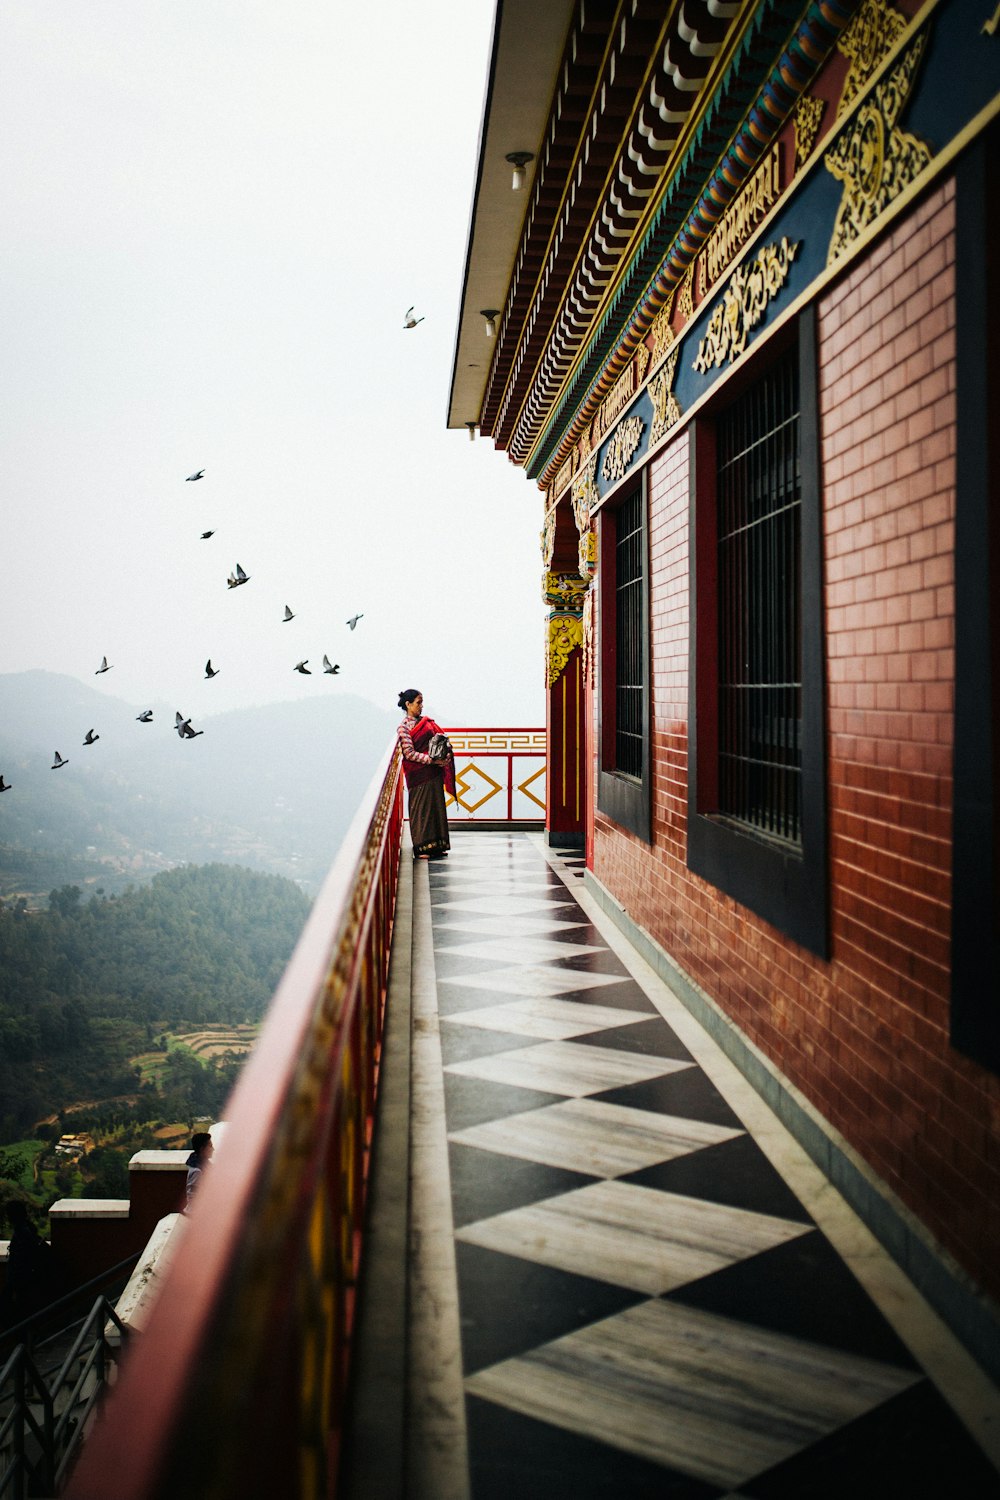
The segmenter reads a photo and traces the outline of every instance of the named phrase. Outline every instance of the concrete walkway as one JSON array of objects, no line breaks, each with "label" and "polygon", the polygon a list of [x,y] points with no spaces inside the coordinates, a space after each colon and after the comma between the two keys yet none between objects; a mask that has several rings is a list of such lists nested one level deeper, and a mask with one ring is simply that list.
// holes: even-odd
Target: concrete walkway
[{"label": "concrete walkway", "polygon": [[358,1353],[358,1377],[344,1488],[350,1500],[547,1500],[572,1499],[777,1500],[1000,1495],[1000,1395],[730,1062],[582,889],[580,860],[548,850],[534,834],[457,834],[449,860],[407,867],[397,931]]}]

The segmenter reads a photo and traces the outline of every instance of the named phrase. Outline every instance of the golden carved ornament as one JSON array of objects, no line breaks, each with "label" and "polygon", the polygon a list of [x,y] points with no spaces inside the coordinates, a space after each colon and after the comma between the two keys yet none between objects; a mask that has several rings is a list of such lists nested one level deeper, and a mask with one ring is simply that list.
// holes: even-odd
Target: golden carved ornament
[{"label": "golden carved ornament", "polygon": [[582,622],[583,649],[582,654],[582,675],[584,687],[594,688],[595,683],[595,620],[594,593],[590,590],[585,601]]},{"label": "golden carved ornament", "polygon": [[864,0],[863,4],[838,41],[838,50],[848,59],[848,68],[838,108],[838,117],[843,114],[899,39],[908,24],[907,19],[886,0]]},{"label": "golden carved ornament", "polygon": [[843,182],[844,189],[828,251],[827,264],[832,264],[927,166],[933,152],[921,139],[898,128],[897,122],[907,100],[923,52],[925,35],[918,35],[886,77],[876,85],[872,97],[865,102],[825,156],[824,163],[833,176]]},{"label": "golden carved ornament", "polygon": [[650,353],[645,343],[640,343],[635,351],[634,358],[635,380],[633,389],[638,390],[646,376],[650,360]]},{"label": "golden carved ornament", "polygon": [[583,627],[581,614],[553,614],[548,621],[546,662],[547,666],[547,682],[549,687],[553,687],[564,671],[574,650],[583,646]]},{"label": "golden carved ornament", "polygon": [[633,416],[622,421],[615,430],[606,450],[601,473],[606,482],[612,482],[623,477],[627,471],[639,446],[646,423],[639,417]]},{"label": "golden carved ornament", "polygon": [[652,345],[651,356],[651,368],[655,369],[662,360],[672,341],[673,336],[671,322],[673,312],[674,296],[673,291],[668,300],[656,315],[651,328]]},{"label": "golden carved ornament", "polygon": [[557,511],[554,505],[546,514],[540,536],[541,547],[543,560],[546,569],[550,568],[554,553]]},{"label": "golden carved ornament", "polygon": [[700,374],[737,358],[746,348],[750,331],[762,321],[770,304],[787,281],[791,264],[801,244],[783,237],[780,243],[764,246],[752,260],[741,265],[733,274],[720,301],[713,310],[705,337],[701,340],[694,367]]},{"label": "golden carved ornament", "polygon": [[693,314],[693,293],[694,263],[692,260],[676,293],[676,307],[680,315],[682,324],[686,324]]},{"label": "golden carved ornament", "polygon": [[826,106],[826,101],[810,95],[802,95],[794,112],[796,169],[800,168],[808,158],[813,148]]},{"label": "golden carved ornament", "polygon": [[596,483],[596,474],[597,454],[592,454],[587,460],[573,484],[571,503],[578,532],[582,534],[589,529],[591,511],[598,498]]},{"label": "golden carved ornament", "polygon": [[576,574],[566,574],[547,571],[543,581],[543,597],[553,610],[559,612],[582,612],[584,599],[589,585],[589,578]]},{"label": "golden carved ornament", "polygon": [[581,535],[578,554],[580,575],[592,580],[597,570],[597,536],[595,531],[589,530]]},{"label": "golden carved ornament", "polygon": [[660,372],[650,382],[649,391],[653,406],[653,418],[650,434],[650,444],[654,443],[678,421],[682,413],[678,402],[672,388],[675,377],[679,354],[679,350],[675,349]]}]

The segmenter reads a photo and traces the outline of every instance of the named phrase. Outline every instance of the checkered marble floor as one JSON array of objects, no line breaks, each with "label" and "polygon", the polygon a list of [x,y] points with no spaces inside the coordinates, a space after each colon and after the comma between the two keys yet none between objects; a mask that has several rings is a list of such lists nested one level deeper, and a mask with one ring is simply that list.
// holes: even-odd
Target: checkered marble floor
[{"label": "checkered marble floor", "polygon": [[583,870],[578,856],[558,857],[525,834],[462,833],[447,860],[428,865],[470,1493],[472,1500],[595,1500],[599,1497],[669,1500],[788,1500],[1000,1494],[997,1472],[739,1117],[576,900]]}]

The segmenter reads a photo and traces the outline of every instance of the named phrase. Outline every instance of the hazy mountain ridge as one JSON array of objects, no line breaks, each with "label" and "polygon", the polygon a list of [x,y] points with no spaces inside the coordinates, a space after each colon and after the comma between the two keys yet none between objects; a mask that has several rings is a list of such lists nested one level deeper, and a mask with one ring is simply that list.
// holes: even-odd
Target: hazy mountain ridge
[{"label": "hazy mountain ridge", "polygon": [[[358,803],[392,737],[396,716],[335,687],[320,697],[252,707],[198,719],[193,726],[205,732],[195,740],[181,741],[174,730],[174,706],[160,704],[131,705],[65,675],[37,671],[0,676],[0,770],[12,788],[0,798],[0,891],[25,890],[25,868],[42,864],[45,890],[68,879],[117,888],[177,863],[229,862],[291,876],[315,890],[329,866]],[[54,749],[70,759],[65,769],[50,771]],[[136,723],[136,714],[152,705],[152,724]],[[84,748],[83,736],[92,727],[101,738]]]}]

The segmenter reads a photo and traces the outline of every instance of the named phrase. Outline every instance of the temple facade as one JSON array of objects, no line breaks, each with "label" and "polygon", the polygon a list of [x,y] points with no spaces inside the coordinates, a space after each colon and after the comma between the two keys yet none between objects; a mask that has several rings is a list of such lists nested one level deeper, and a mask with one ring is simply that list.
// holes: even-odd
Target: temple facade
[{"label": "temple facade", "polygon": [[586,887],[707,1025],[970,1347],[984,1353],[1000,1291],[1000,1012],[997,773],[997,503],[1000,23],[996,0],[675,0],[502,1],[497,8],[450,395],[448,425],[492,442],[538,486],[542,589],[550,610],[544,664],[548,693],[547,840],[586,851]]}]

